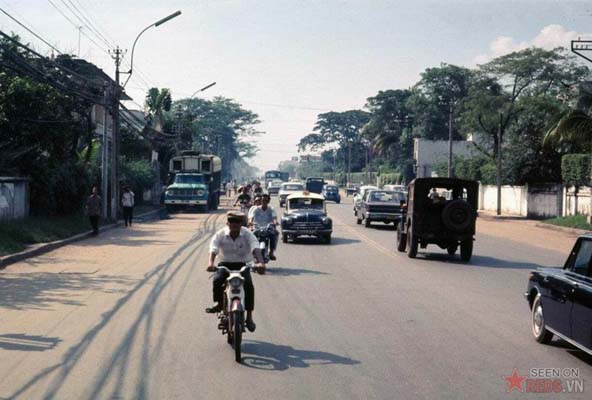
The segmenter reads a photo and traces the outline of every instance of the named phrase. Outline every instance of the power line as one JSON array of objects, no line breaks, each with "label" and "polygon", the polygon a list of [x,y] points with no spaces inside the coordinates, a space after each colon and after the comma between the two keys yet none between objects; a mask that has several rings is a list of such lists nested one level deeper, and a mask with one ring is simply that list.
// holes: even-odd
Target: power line
[{"label": "power line", "polygon": [[0,11],[6,15],[15,22],[19,25],[44,43],[52,49],[56,51],[57,53],[62,54],[58,49],[32,30],[25,25],[6,11],[2,8],[0,6]]},{"label": "power line", "polygon": [[78,15],[84,19],[88,24],[87,26],[98,35],[97,37],[103,41],[109,48],[113,48],[114,47],[100,31],[80,10],[71,0],[67,0],[74,8],[78,13]]}]

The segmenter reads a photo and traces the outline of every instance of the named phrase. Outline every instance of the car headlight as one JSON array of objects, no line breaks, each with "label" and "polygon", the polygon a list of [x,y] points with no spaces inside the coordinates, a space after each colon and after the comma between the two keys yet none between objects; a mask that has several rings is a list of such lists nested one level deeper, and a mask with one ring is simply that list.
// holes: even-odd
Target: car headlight
[{"label": "car headlight", "polygon": [[331,221],[329,218],[325,217],[323,219],[322,217],[322,222],[324,225],[328,225],[332,222]]},{"label": "car headlight", "polygon": [[205,192],[205,191],[200,189],[200,190],[197,191],[197,195],[199,196],[203,196]]},{"label": "car headlight", "polygon": [[285,221],[287,225],[291,225],[294,222],[292,218],[288,218],[286,219],[285,220]]},{"label": "car headlight", "polygon": [[235,278],[230,279],[229,283],[231,287],[235,289],[240,287],[242,284],[242,279],[238,277],[233,277]]}]

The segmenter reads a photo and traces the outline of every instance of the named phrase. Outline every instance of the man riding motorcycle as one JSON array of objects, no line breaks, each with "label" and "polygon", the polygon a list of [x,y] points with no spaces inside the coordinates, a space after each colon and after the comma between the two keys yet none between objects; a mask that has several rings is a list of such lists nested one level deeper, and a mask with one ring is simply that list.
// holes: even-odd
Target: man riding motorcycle
[{"label": "man riding motorcycle", "polygon": [[247,221],[250,221],[253,213],[255,209],[261,205],[262,197],[262,195],[258,194],[257,193],[254,197],[253,204],[250,208],[247,215]]},{"label": "man riding motorcycle", "polygon": [[278,224],[277,215],[273,207],[269,206],[270,198],[269,194],[262,194],[261,205],[253,211],[249,220],[249,226],[254,227],[254,226],[265,227],[272,223],[274,229],[270,236],[270,249],[269,258],[272,260],[276,260],[275,251],[277,247],[278,238],[279,234],[275,228]]},{"label": "man riding motorcycle", "polygon": [[249,192],[247,191],[243,191],[243,192],[239,194],[233,205],[234,206],[236,206],[238,202],[239,203],[241,204],[241,212],[248,212],[251,206],[251,196]]},{"label": "man riding motorcycle", "polygon": [[[224,287],[228,276],[227,272],[215,269],[215,260],[220,254],[220,261],[218,265],[226,267],[231,270],[239,270],[255,256],[259,273],[266,268],[260,253],[258,239],[246,228],[242,226],[245,218],[245,214],[233,212],[227,212],[227,226],[218,231],[213,237],[210,244],[209,264],[206,270],[210,272],[216,272],[213,281],[213,299],[217,305],[206,309],[206,313],[217,313],[223,310]],[[246,327],[251,332],[255,331],[256,325],[253,320],[252,314],[254,307],[254,288],[249,269],[241,273],[244,278],[245,302],[245,308],[247,312]]]}]

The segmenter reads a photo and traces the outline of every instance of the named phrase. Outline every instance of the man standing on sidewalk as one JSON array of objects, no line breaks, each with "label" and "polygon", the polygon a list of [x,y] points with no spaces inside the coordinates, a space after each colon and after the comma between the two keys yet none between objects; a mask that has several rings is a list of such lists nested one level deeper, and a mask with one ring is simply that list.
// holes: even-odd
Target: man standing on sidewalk
[{"label": "man standing on sidewalk", "polygon": [[98,227],[99,221],[101,214],[101,198],[98,194],[98,190],[95,185],[92,189],[92,195],[87,199],[86,208],[86,213],[89,218],[93,231],[93,235],[98,235],[99,231]]},{"label": "man standing on sidewalk", "polygon": [[130,228],[132,226],[133,212],[133,208],[135,203],[134,194],[131,190],[130,186],[125,186],[124,191],[122,195],[122,203],[125,226],[128,227],[129,224]]}]

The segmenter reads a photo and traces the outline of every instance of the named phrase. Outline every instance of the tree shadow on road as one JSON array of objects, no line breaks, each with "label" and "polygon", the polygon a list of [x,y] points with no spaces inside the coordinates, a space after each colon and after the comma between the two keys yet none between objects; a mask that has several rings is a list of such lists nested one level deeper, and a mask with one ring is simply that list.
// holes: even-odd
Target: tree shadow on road
[{"label": "tree shadow on road", "polygon": [[53,349],[62,340],[56,337],[51,337],[31,335],[24,334],[0,334],[0,349],[6,350],[29,351],[44,351]]},{"label": "tree shadow on road", "polygon": [[422,258],[426,260],[435,261],[453,264],[457,264],[475,267],[500,268],[501,269],[537,269],[540,265],[532,263],[506,260],[494,257],[477,255],[472,256],[469,262],[462,261],[459,255],[451,256],[447,254],[439,253],[418,253],[418,259]]},{"label": "tree shadow on road", "polygon": [[330,275],[330,273],[314,270],[299,268],[292,268],[279,266],[269,267],[269,263],[266,269],[266,273],[273,277],[274,276],[288,276],[311,275]]},{"label": "tree shadow on road", "polygon": [[0,274],[0,308],[19,310],[48,309],[54,304],[59,304],[80,306],[84,304],[77,295],[79,292],[96,291],[113,292],[113,289],[105,289],[114,285],[124,288],[128,287],[137,281],[120,276],[96,275],[91,273],[47,272],[34,273],[10,274]]},{"label": "tree shadow on road", "polygon": [[243,356],[243,365],[251,368],[274,371],[283,371],[292,368],[306,368],[316,365],[328,365],[332,364],[351,365],[360,364],[360,361],[354,360],[350,358],[326,352],[307,350],[301,350],[285,345],[278,345],[270,343],[258,341],[245,341],[242,348]]}]

